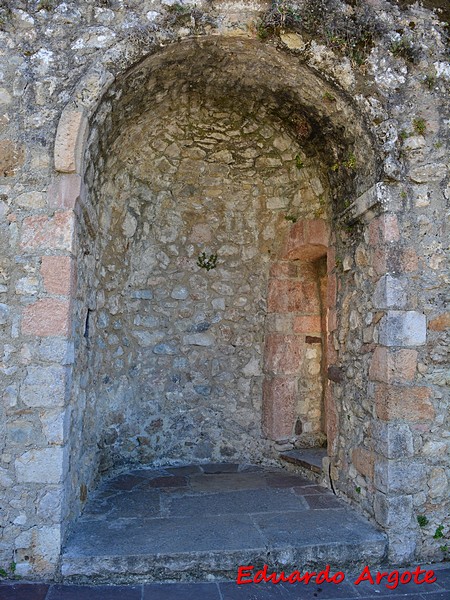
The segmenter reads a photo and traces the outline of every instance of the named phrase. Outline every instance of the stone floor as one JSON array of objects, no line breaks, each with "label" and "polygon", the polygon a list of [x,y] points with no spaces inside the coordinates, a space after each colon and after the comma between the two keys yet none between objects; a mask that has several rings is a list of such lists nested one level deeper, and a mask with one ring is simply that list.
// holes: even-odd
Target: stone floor
[{"label": "stone floor", "polygon": [[306,569],[327,564],[337,568],[379,564],[385,555],[386,541],[382,534],[329,491],[309,480],[279,469],[235,464],[210,464],[175,468],[135,470],[106,481],[89,501],[69,540],[62,559],[62,574],[66,582],[89,583],[113,582],[117,583],[177,581],[210,581],[214,579],[235,579],[238,565],[268,566],[280,570]]},{"label": "stone floor", "polygon": [[[450,569],[444,565],[421,567],[434,570],[436,579],[430,583],[401,583],[394,589],[388,589],[386,580],[373,586],[368,580],[354,585],[363,568],[370,563],[374,579],[378,571],[393,571],[393,567],[378,569],[385,552],[385,537],[327,490],[306,479],[278,469],[267,469],[246,465],[210,465],[177,468],[136,470],[106,481],[89,501],[70,538],[64,553],[62,567],[66,583],[30,583],[18,581],[0,583],[0,600],[307,600],[396,598],[406,600],[450,600]],[[317,571],[331,564],[330,575],[342,570],[346,578],[340,583],[281,583],[237,584],[238,565],[255,565],[254,572],[266,563],[270,572]],[[163,582],[170,579],[187,580],[178,582]]]}]

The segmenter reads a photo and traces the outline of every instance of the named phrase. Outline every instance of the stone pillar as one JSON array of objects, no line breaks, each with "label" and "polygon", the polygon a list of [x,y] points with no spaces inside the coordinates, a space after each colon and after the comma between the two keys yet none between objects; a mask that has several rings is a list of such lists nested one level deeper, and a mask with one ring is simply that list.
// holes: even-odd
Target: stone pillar
[{"label": "stone pillar", "polygon": [[[382,316],[378,325],[378,344],[373,353],[368,376],[373,385],[375,418],[371,430],[376,458],[374,476],[375,493],[374,500],[375,519],[389,533],[389,559],[395,562],[409,561],[413,556],[416,548],[417,524],[414,519],[413,504],[413,494],[426,485],[426,468],[414,451],[413,428],[419,424],[431,424],[435,415],[429,388],[415,384],[417,369],[418,347],[426,343],[426,317],[418,310],[413,310],[408,289],[408,278],[405,271],[414,267],[409,258],[412,251],[396,246],[400,239],[400,233],[396,215],[387,213],[370,222],[369,236],[375,259],[374,266],[382,276],[378,279],[373,297],[373,308]],[[396,258],[397,267],[393,265],[392,259],[396,247],[398,251]]]}]

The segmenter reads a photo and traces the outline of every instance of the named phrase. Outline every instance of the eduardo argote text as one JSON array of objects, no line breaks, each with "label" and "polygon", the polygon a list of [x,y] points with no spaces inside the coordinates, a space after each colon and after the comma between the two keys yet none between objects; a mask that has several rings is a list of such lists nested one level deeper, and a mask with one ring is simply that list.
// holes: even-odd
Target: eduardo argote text
[{"label": "eduardo argote text", "polygon": [[[269,571],[268,564],[256,571],[253,565],[239,566],[236,582],[239,585],[264,582],[276,584],[283,582],[292,584],[296,583],[311,584],[322,584],[326,582],[338,585],[344,581],[346,577],[343,571],[331,572],[329,564],[321,571],[302,572],[297,570],[287,573],[283,571],[279,573]],[[363,582],[367,582],[371,585],[384,585],[390,589],[396,589],[399,585],[403,585],[411,582],[417,585],[436,583],[435,571],[423,569],[419,566],[412,570],[399,571],[395,569],[390,571],[379,571],[371,570],[369,566],[365,566],[359,574],[353,580],[354,585],[358,585]]]}]

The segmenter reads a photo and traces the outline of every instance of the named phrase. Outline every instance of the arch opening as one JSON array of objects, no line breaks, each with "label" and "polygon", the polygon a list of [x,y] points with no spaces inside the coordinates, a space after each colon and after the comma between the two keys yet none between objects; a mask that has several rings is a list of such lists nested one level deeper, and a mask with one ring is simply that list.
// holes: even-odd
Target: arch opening
[{"label": "arch opening", "polygon": [[[78,215],[78,285],[77,322],[82,325],[89,310],[89,334],[79,338],[74,383],[79,400],[74,408],[73,422],[83,422],[82,440],[72,453],[74,488],[92,487],[98,475],[126,464],[161,464],[208,460],[259,461],[273,458],[272,441],[278,437],[263,414],[271,402],[272,418],[280,419],[286,404],[267,400],[270,384],[288,374],[272,371],[270,340],[282,335],[281,362],[295,362],[294,405],[288,427],[300,444],[322,445],[326,438],[328,406],[326,374],[330,311],[335,314],[330,274],[334,277],[332,222],[344,203],[371,185],[376,177],[376,161],[370,139],[346,98],[334,91],[333,102],[325,92],[332,88],[292,57],[272,48],[256,48],[253,40],[215,38],[181,42],[143,60],[112,85],[92,118],[85,156],[85,191]],[[302,331],[302,352],[288,351],[285,340],[293,321]],[[345,164],[354,155],[357,167]]]}]

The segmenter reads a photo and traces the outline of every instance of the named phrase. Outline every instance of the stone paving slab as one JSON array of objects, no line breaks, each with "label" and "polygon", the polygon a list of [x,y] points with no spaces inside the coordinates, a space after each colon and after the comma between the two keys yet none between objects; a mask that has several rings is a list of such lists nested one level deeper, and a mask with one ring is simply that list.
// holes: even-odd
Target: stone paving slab
[{"label": "stone paving slab", "polygon": [[356,586],[354,582],[358,574],[346,575],[345,581],[337,585],[330,583],[316,584],[312,582],[308,584],[299,583],[295,584],[281,583],[276,585],[268,583],[237,585],[235,581],[210,583],[169,583],[139,584],[127,586],[117,586],[105,585],[95,586],[25,583],[0,583],[0,600],[318,600],[373,600],[378,599],[383,600],[388,598],[402,600],[450,600],[450,568],[443,564],[423,566],[422,568],[434,570],[437,581],[431,584],[418,585],[411,583],[400,585],[395,589],[389,589],[383,584],[373,586],[364,582]]},{"label": "stone paving slab", "polygon": [[292,511],[304,509],[308,509],[308,505],[303,497],[297,495],[291,490],[262,489],[257,490],[244,490],[233,492],[226,492],[219,494],[212,494],[172,497],[167,498],[167,510],[169,515],[176,516],[194,517],[200,514],[206,515],[237,514],[244,512],[251,512],[266,513],[284,511]]},{"label": "stone paving slab", "polygon": [[284,566],[302,564],[305,568],[315,564],[345,565],[374,564],[382,560],[386,547],[385,536],[357,514],[328,490],[305,478],[280,469],[246,465],[213,463],[206,465],[192,465],[162,469],[135,469],[104,482],[90,499],[69,540],[63,555],[62,572],[64,579],[82,583],[96,578],[97,582],[127,583],[132,581],[203,580],[208,577],[232,579],[239,564],[263,565],[267,562]]}]

